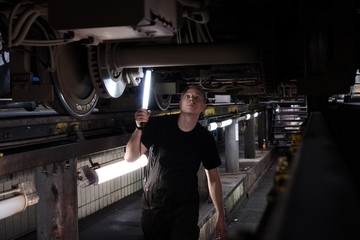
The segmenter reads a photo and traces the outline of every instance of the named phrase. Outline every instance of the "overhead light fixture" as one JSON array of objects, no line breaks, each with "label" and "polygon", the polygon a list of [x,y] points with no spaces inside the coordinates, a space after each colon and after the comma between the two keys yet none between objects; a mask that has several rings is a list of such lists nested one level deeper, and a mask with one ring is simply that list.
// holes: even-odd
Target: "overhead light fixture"
[{"label": "overhead light fixture", "polygon": [[258,117],[259,113],[257,112],[256,112],[253,114],[254,118]]},{"label": "overhead light fixture", "polygon": [[29,181],[18,184],[17,188],[4,192],[0,193],[0,197],[11,194],[14,194],[14,196],[0,201],[0,220],[24,211],[27,207],[38,203],[39,199],[39,198],[36,192],[35,184],[31,181]]},{"label": "overhead light fixture", "polygon": [[144,89],[143,94],[142,108],[147,109],[148,109],[150,93],[151,81],[152,75],[152,71],[150,70],[146,70],[145,77]]},{"label": "overhead light fixture", "polygon": [[78,171],[78,185],[81,187],[85,187],[94,184],[100,184],[115,178],[129,173],[146,166],[148,163],[148,159],[146,155],[142,155],[138,160],[132,162],[128,162],[124,160],[111,164],[107,165],[94,169],[88,166],[81,167]]},{"label": "overhead light fixture", "polygon": [[248,120],[251,118],[251,114],[246,114],[246,115],[245,119]]}]

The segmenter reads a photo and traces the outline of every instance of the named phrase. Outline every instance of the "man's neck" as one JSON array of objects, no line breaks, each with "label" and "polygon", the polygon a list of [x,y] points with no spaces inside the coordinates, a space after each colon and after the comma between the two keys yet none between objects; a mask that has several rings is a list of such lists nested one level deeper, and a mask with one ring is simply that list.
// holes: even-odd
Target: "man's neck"
[{"label": "man's neck", "polygon": [[188,132],[194,129],[198,121],[199,116],[194,114],[190,114],[180,113],[178,120],[178,126],[182,131],[187,132]]}]

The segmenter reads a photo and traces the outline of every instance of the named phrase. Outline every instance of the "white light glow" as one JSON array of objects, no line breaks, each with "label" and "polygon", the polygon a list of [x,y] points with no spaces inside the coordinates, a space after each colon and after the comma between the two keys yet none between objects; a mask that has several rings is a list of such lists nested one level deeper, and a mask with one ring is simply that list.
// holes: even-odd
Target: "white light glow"
[{"label": "white light glow", "polygon": [[246,114],[246,120],[249,120],[251,118],[251,114]]},{"label": "white light glow", "polygon": [[0,201],[0,220],[21,212],[26,208],[26,199],[24,195],[17,195],[17,196]]},{"label": "white light glow", "polygon": [[257,112],[255,112],[253,116],[254,116],[254,118],[258,117],[259,113]]},{"label": "white light glow", "polygon": [[246,120],[245,116],[242,116],[237,119],[238,121],[242,121]]},{"label": "white light glow", "polygon": [[236,120],[235,125],[235,132],[234,130],[235,137],[235,141],[239,141],[239,132],[238,123]]},{"label": "white light glow", "polygon": [[220,126],[218,127],[224,127],[228,126],[232,124],[232,119],[228,119],[228,120],[223,121],[219,123]]},{"label": "white light glow", "polygon": [[209,131],[213,131],[217,129],[218,125],[216,122],[213,122],[208,125],[208,129]]},{"label": "white light glow", "polygon": [[151,70],[147,70],[145,74],[145,79],[144,88],[143,97],[142,108],[147,109],[148,109],[149,99],[150,94],[151,78],[152,72]]},{"label": "white light glow", "polygon": [[100,184],[115,178],[126,174],[141,168],[147,165],[148,164],[148,160],[146,156],[142,155],[139,159],[133,162],[128,162],[124,160],[121,161],[116,163],[107,165],[99,168],[95,170],[96,173],[98,177],[98,181],[97,184]]}]

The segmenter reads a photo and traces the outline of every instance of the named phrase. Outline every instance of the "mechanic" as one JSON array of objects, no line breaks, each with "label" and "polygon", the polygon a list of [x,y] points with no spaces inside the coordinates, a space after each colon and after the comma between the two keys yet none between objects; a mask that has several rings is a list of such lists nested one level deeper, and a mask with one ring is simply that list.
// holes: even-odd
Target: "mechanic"
[{"label": "mechanic", "polygon": [[[204,166],[208,182],[209,191],[217,213],[215,232],[215,239],[224,239],[226,230],[225,216],[223,202],[222,188],[218,168],[221,162],[212,134],[198,123],[199,116],[206,108],[206,97],[204,91],[199,86],[188,86],[181,94],[179,105],[181,110],[180,114],[154,118],[150,118],[151,111],[141,108],[135,113],[136,128],[126,147],[125,160],[130,162],[136,160],[149,149],[149,158],[142,202],[142,226],[145,239],[173,240],[177,239],[188,240],[199,238],[198,218],[199,214],[199,198],[197,174],[201,162]],[[142,123],[147,123],[142,127]]]}]

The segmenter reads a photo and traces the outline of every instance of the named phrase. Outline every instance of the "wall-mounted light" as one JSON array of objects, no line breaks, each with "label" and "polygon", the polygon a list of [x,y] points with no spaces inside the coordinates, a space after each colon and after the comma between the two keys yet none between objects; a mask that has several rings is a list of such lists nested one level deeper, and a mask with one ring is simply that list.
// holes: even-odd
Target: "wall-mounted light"
[{"label": "wall-mounted light", "polygon": [[246,116],[242,116],[237,119],[238,121],[242,121],[246,120]]},{"label": "wall-mounted light", "polygon": [[207,127],[209,131],[213,131],[217,129],[218,128],[220,128],[228,126],[232,124],[233,120],[232,119],[228,119],[220,122],[214,122],[210,123]]},{"label": "wall-mounted light", "polygon": [[148,160],[146,156],[142,155],[138,160],[132,162],[128,162],[124,160],[111,164],[110,164],[94,169],[88,166],[81,167],[78,171],[78,185],[81,187],[85,187],[94,184],[100,184],[115,178],[129,173],[146,166],[148,164]]},{"label": "wall-mounted light", "polygon": [[148,164],[148,160],[146,156],[142,155],[139,159],[133,162],[128,162],[124,160],[123,160],[119,162],[102,167],[99,168],[94,171],[97,173],[98,179],[97,184],[100,184],[107,181],[134,171],[143,167],[147,165]]},{"label": "wall-mounted light", "polygon": [[219,126],[217,127],[224,127],[228,126],[232,124],[232,119],[228,119],[223,121],[222,121],[218,123]]},{"label": "wall-mounted light", "polygon": [[208,131],[213,131],[217,129],[218,128],[218,124],[215,122],[213,122],[209,124],[208,127]]},{"label": "wall-mounted light", "polygon": [[31,181],[29,181],[18,184],[17,188],[4,192],[0,193],[0,196],[6,196],[4,195],[14,194],[14,196],[0,201],[0,220],[13,215],[17,213],[20,213],[24,211],[27,207],[38,203],[39,199],[39,198],[36,192],[35,184]]}]

